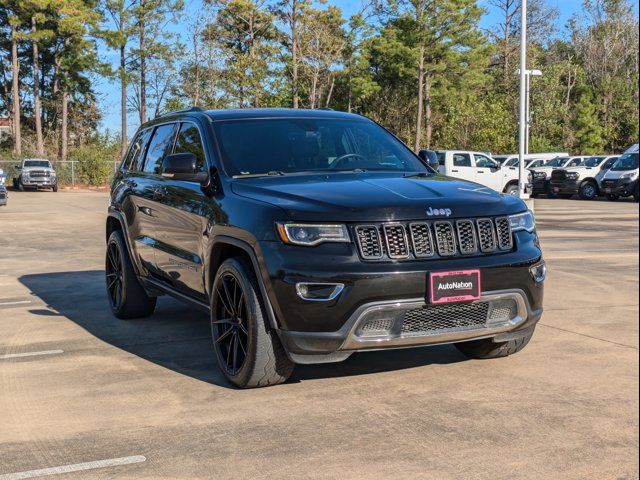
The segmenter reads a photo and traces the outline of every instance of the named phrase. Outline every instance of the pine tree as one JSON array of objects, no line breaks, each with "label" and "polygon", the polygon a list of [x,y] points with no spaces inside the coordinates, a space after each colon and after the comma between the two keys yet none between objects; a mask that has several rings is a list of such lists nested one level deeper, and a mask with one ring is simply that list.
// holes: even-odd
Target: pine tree
[{"label": "pine tree", "polygon": [[587,154],[593,154],[602,153],[604,148],[603,129],[599,118],[598,117],[596,106],[593,101],[593,95],[589,90],[585,89],[580,96],[575,108],[575,114],[574,121],[576,133],[575,133],[577,145],[576,146],[580,153]]}]

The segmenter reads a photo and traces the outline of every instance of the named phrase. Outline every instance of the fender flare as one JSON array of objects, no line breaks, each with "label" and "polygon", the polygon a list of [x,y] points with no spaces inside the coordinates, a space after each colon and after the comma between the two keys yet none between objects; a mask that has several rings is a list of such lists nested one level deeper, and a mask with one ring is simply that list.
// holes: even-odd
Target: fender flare
[{"label": "fender flare", "polygon": [[[244,251],[247,255],[252,263],[269,321],[271,327],[278,331],[279,328],[275,313],[268,293],[259,260],[254,248],[249,243],[239,239],[225,235],[216,235],[212,240],[208,248],[207,253],[206,266],[210,265],[214,250],[217,245],[224,244],[236,247]],[[207,292],[210,292],[213,280],[216,272],[209,272],[208,267],[205,279],[205,287]]]}]

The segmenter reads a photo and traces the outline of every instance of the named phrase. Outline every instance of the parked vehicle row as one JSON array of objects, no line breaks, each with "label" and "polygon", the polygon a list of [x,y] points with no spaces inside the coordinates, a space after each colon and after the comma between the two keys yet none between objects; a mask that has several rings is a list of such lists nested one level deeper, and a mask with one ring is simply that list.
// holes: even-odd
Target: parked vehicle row
[{"label": "parked vehicle row", "polygon": [[610,200],[617,200],[622,197],[628,197],[632,196],[636,202],[640,201],[639,178],[639,149],[637,143],[621,156],[602,177],[599,184],[601,192]]}]

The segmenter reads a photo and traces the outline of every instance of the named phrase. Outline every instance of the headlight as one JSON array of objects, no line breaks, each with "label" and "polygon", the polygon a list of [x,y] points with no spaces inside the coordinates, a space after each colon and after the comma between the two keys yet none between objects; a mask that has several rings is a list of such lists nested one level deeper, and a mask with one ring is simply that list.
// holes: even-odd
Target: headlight
[{"label": "headlight", "polygon": [[534,172],[533,174],[534,178],[539,179],[543,179],[547,177],[547,174],[544,172]]},{"label": "headlight", "polygon": [[350,242],[349,234],[346,226],[341,224],[307,224],[277,223],[277,229],[280,237],[283,242],[289,244],[308,246],[313,246],[327,242],[338,242],[336,243]]},{"label": "headlight", "polygon": [[534,217],[530,210],[526,212],[521,214],[509,216],[512,232],[524,231],[533,232],[535,229],[535,222]]},{"label": "headlight", "polygon": [[574,180],[579,178],[579,173],[575,172],[570,172],[568,173],[567,174],[567,178],[571,179],[575,179]]},{"label": "headlight", "polygon": [[631,172],[629,173],[624,174],[619,178],[628,179],[634,179],[638,176],[638,172]]}]

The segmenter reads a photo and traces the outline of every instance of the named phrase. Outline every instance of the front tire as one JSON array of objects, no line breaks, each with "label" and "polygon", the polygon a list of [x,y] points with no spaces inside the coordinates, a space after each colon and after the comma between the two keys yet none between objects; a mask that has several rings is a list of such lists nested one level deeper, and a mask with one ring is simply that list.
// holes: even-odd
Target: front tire
[{"label": "front tire", "polygon": [[58,187],[57,183],[52,186],[52,191],[54,192],[58,192]]},{"label": "front tire", "polygon": [[579,194],[580,198],[584,200],[592,200],[597,196],[598,192],[597,187],[595,183],[590,181],[585,181],[587,182],[582,183],[580,187]]},{"label": "front tire", "polygon": [[520,338],[506,342],[494,343],[491,338],[459,343],[455,344],[456,348],[468,357],[476,359],[489,359],[505,357],[519,352],[525,348],[533,336],[534,328],[528,334]]},{"label": "front tire", "polygon": [[211,293],[211,326],[213,345],[220,369],[229,382],[241,388],[253,388],[279,384],[285,382],[290,376],[294,368],[275,332],[270,328],[253,268],[250,262],[244,257],[236,257],[224,261],[216,274]]},{"label": "front tire", "polygon": [[518,185],[513,184],[508,186],[507,186],[505,190],[505,194],[509,195],[516,196],[519,194],[519,189]]},{"label": "front tire", "polygon": [[153,313],[156,306],[157,298],[148,296],[138,279],[133,268],[124,239],[121,231],[117,230],[112,233],[107,243],[107,250],[105,264],[105,269],[107,292],[111,309],[114,316],[120,319],[129,319],[149,317]]}]

